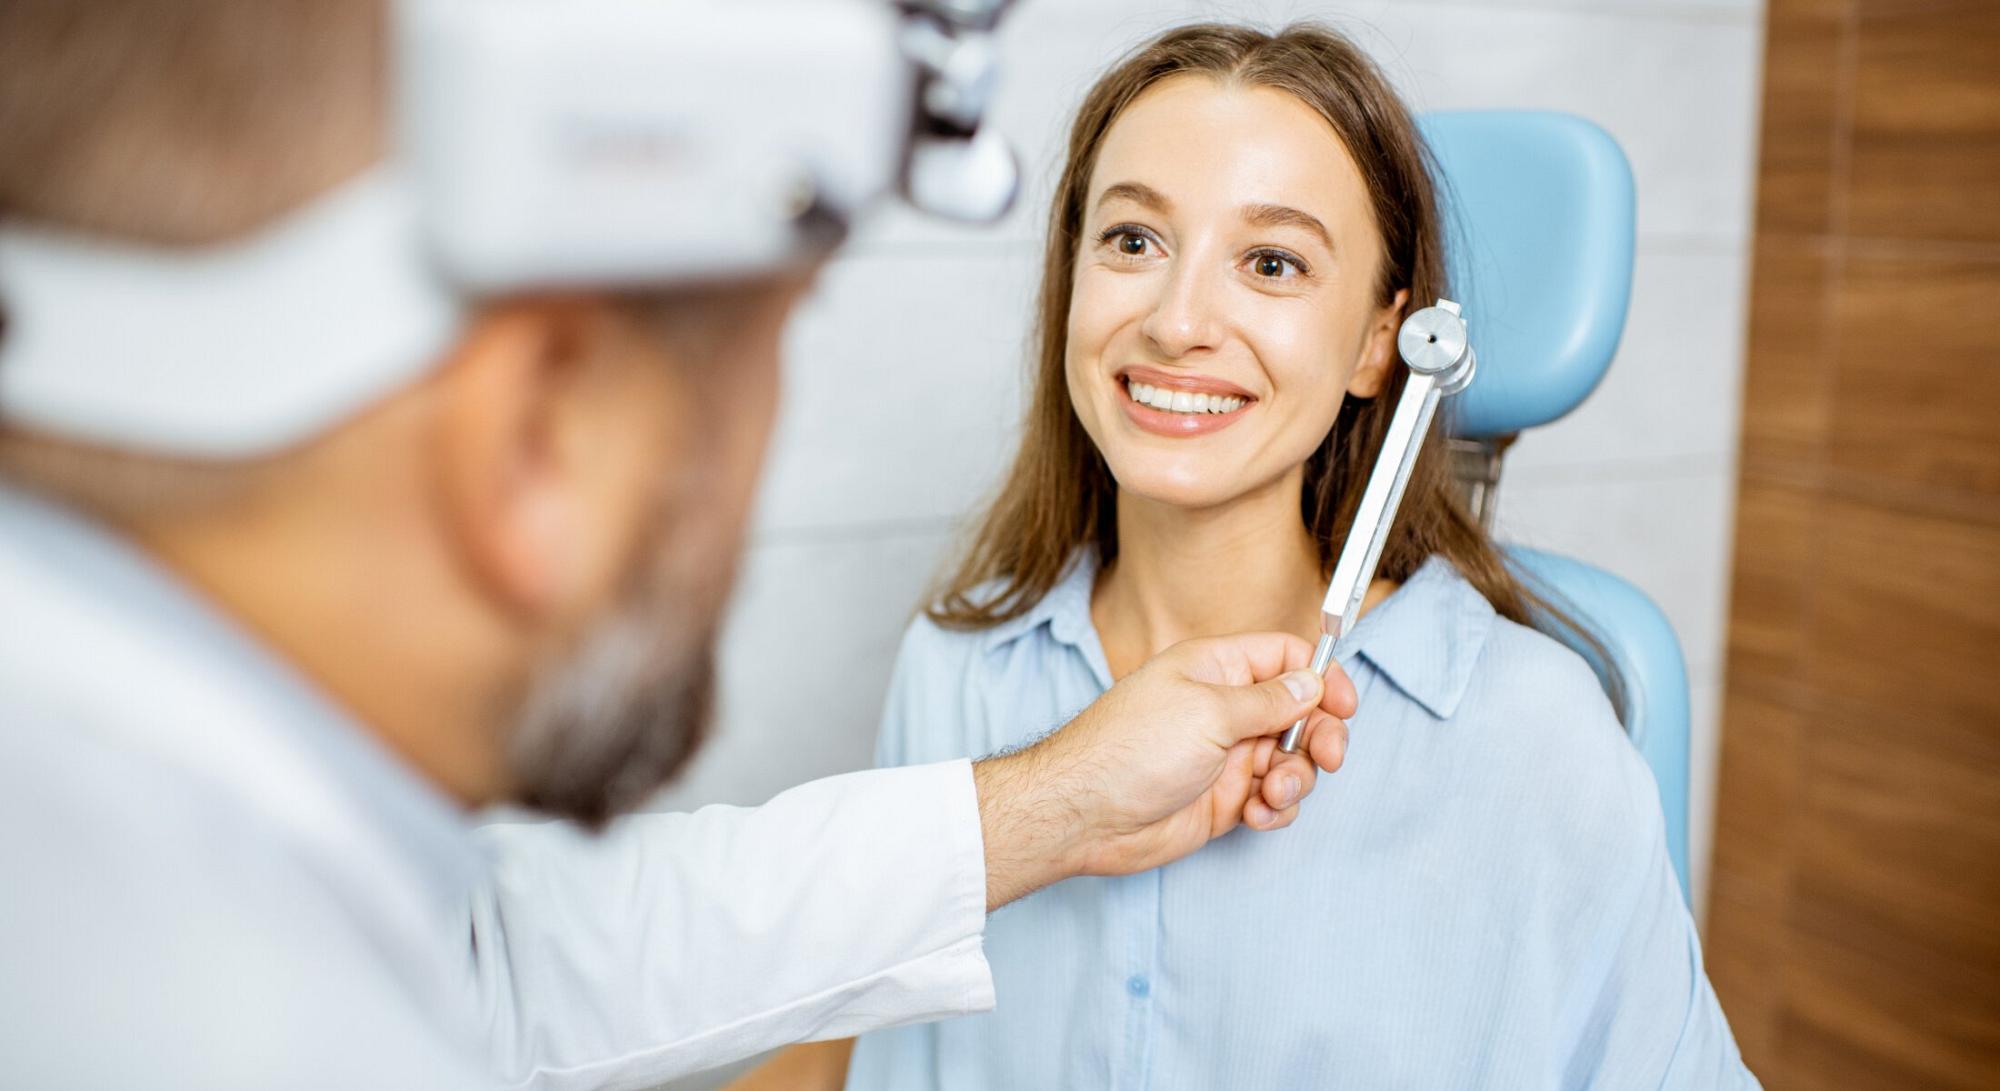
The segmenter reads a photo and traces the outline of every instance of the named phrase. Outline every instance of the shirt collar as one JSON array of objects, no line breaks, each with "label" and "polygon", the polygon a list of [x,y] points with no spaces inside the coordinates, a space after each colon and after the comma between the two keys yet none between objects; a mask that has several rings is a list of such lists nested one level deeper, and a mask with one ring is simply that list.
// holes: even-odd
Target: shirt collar
[{"label": "shirt collar", "polygon": [[[1344,659],[1364,658],[1397,688],[1440,720],[1452,716],[1463,698],[1496,615],[1490,603],[1444,557],[1432,555],[1396,592],[1362,617],[1340,647]],[[1058,583],[1026,612],[987,631],[985,648],[994,649],[1046,625],[1053,639],[1086,654],[1096,636],[1089,608],[1098,564],[1096,549],[1087,545],[1076,552]]]},{"label": "shirt collar", "polygon": [[1343,655],[1366,659],[1405,694],[1439,719],[1451,718],[1466,692],[1496,615],[1490,603],[1447,559],[1433,554],[1391,596],[1361,618],[1344,642]]},{"label": "shirt collar", "polygon": [[1043,625],[1049,626],[1052,638],[1066,645],[1080,648],[1094,635],[1094,623],[1090,614],[1090,602],[1099,565],[1096,545],[1087,544],[1073,553],[1057,583],[1038,601],[1020,615],[987,629],[984,647],[990,650],[1017,639]]}]

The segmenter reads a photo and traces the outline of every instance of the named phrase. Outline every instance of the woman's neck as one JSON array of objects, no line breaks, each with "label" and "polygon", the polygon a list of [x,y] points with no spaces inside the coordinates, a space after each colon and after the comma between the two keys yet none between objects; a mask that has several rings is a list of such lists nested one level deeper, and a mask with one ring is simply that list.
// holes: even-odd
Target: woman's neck
[{"label": "woman's neck", "polygon": [[1114,677],[1121,677],[1167,646],[1194,637],[1246,631],[1288,631],[1308,639],[1316,638],[1323,579],[1319,550],[1302,522],[1299,507],[1300,480],[1296,472],[1267,487],[1214,508],[1195,510],[1170,506],[1119,492],[1116,509],[1118,553],[1113,565],[1099,578],[1092,597],[1092,615]]}]

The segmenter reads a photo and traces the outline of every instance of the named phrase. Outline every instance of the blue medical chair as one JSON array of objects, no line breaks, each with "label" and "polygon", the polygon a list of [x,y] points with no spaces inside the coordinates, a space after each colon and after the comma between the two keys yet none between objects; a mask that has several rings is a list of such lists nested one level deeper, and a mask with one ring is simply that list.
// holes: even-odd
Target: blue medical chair
[{"label": "blue medical chair", "polygon": [[[1572,115],[1538,111],[1452,111],[1424,115],[1419,124],[1441,169],[1452,292],[1464,308],[1480,367],[1472,387],[1449,403],[1454,467],[1473,512],[1490,527],[1503,452],[1519,432],[1565,416],[1589,394],[1609,367],[1625,321],[1633,268],[1635,198],[1630,166],[1615,141],[1596,125]],[[1512,546],[1508,558],[1522,576],[1588,627],[1623,676],[1621,718],[1658,781],[1671,859],[1686,897],[1689,887],[1687,832],[1690,711],[1685,666],[1675,633],[1659,608],[1628,582],[1582,561]],[[1565,638],[1605,677],[1605,666],[1573,632]]]}]

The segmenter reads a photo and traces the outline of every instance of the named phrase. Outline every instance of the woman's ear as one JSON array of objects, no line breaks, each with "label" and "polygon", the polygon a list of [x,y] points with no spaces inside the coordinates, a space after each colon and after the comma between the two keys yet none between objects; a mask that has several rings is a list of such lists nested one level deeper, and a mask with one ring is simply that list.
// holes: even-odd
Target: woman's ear
[{"label": "woman's ear", "polygon": [[1409,294],[1408,289],[1399,289],[1391,302],[1379,310],[1372,319],[1363,343],[1359,363],[1347,387],[1348,394],[1357,398],[1374,398],[1386,388],[1392,364],[1396,359],[1395,341]]}]

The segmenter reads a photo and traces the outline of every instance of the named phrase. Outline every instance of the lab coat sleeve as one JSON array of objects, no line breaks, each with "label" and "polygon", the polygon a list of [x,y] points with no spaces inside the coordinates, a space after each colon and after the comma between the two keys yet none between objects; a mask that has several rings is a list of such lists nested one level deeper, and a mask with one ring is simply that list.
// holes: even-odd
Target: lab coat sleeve
[{"label": "lab coat sleeve", "polygon": [[759,808],[711,807],[689,814],[632,815],[596,838],[563,823],[494,825],[480,831],[493,862],[492,877],[472,906],[470,970],[497,1073],[507,1086],[556,1089],[646,1086],[796,1041],[852,1036],[869,1030],[987,1010],[994,992],[982,949],[986,893],[983,846],[969,761],[956,761],[832,777],[787,791]]}]

